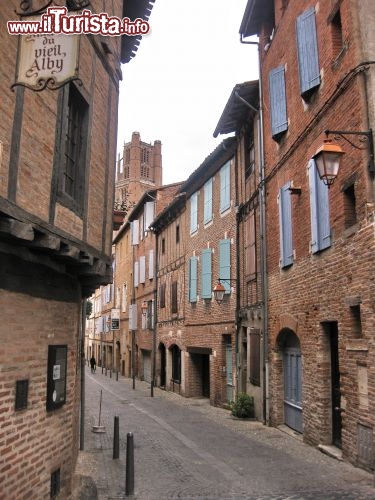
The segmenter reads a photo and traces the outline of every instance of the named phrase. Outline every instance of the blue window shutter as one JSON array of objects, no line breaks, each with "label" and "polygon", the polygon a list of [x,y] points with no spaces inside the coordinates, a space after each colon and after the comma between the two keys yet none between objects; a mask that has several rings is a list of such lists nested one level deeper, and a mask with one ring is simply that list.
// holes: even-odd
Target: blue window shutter
[{"label": "blue window shutter", "polygon": [[220,169],[220,213],[230,208],[230,160]]},{"label": "blue window shutter", "polygon": [[204,223],[206,224],[212,221],[212,178],[205,183],[204,188]]},{"label": "blue window shutter", "polygon": [[296,23],[297,45],[299,70],[299,74],[301,95],[320,85],[320,77],[317,40],[315,17],[315,8],[310,8],[297,18]]},{"label": "blue window shutter", "polygon": [[197,300],[197,257],[191,257],[189,263],[189,301],[192,302],[196,302]]},{"label": "blue window shutter", "polygon": [[201,267],[201,294],[202,298],[209,299],[212,297],[212,251],[213,250],[209,249],[202,250]]},{"label": "blue window shutter", "polygon": [[225,293],[230,293],[231,289],[230,279],[231,275],[230,254],[230,249],[231,245],[230,243],[230,239],[224,239],[219,241],[219,277],[225,289]]},{"label": "blue window shutter", "polygon": [[286,267],[293,264],[293,249],[292,226],[291,194],[289,189],[290,187],[290,181],[280,189],[279,196],[279,210],[280,232],[280,255],[281,267]]},{"label": "blue window shutter", "polygon": [[330,216],[329,205],[328,188],[320,178],[314,160],[310,160],[308,168],[309,175],[310,195],[311,232],[311,242],[312,254],[330,247],[331,243]]},{"label": "blue window shutter", "polygon": [[283,65],[270,71],[269,76],[270,109],[271,109],[272,137],[274,137],[288,129],[286,101],[285,78],[285,69]]}]

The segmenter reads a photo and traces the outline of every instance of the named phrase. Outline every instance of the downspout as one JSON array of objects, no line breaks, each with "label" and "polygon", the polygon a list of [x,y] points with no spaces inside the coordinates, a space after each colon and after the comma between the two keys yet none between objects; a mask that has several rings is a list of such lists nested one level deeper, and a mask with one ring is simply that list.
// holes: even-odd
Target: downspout
[{"label": "downspout", "polygon": [[154,309],[153,328],[152,351],[153,349],[152,368],[152,376],[153,386],[156,387],[156,346],[157,324],[158,317],[157,313],[158,309],[157,306],[158,292],[157,294],[158,286],[158,234],[154,231],[155,241],[155,253],[154,260],[155,258],[154,270],[155,276],[154,299]]},{"label": "downspout", "polygon": [[236,293],[236,300],[235,323],[235,350],[236,382],[236,398],[239,393],[239,387],[240,381],[239,374],[239,345],[240,327],[241,329],[240,320],[241,297],[240,288],[240,265],[239,252],[238,250],[240,246],[240,214],[238,202],[238,147],[236,143],[235,164],[235,187],[236,225],[236,257],[236,282],[237,286]]},{"label": "downspout", "polygon": [[263,424],[270,425],[269,412],[269,371],[268,348],[268,294],[267,271],[267,252],[266,229],[266,204],[265,181],[264,135],[263,110],[263,92],[260,49],[259,42],[249,41],[244,41],[241,33],[240,41],[242,44],[257,45],[258,49],[259,90],[258,138],[259,150],[259,195],[260,217],[260,227],[261,253],[260,257],[261,265],[261,285],[263,308],[262,320],[263,340]]}]

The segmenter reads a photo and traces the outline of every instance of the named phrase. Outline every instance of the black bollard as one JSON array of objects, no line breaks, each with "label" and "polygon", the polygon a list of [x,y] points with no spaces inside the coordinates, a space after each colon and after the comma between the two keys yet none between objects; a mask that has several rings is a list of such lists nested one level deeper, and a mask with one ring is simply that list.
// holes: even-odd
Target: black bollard
[{"label": "black bollard", "polygon": [[112,369],[110,369],[110,378],[112,378]]},{"label": "black bollard", "polygon": [[116,381],[118,381],[118,369],[116,372]]},{"label": "black bollard", "polygon": [[105,376],[107,376],[107,368],[105,368]]},{"label": "black bollard", "polygon": [[114,418],[114,428],[113,447],[113,459],[118,459],[119,457],[119,418],[120,417],[116,416]]},{"label": "black bollard", "polygon": [[130,431],[127,435],[126,461],[126,472],[125,495],[127,496],[134,494],[134,442],[133,435]]},{"label": "black bollard", "polygon": [[154,383],[155,382],[151,381],[151,397],[154,397]]}]

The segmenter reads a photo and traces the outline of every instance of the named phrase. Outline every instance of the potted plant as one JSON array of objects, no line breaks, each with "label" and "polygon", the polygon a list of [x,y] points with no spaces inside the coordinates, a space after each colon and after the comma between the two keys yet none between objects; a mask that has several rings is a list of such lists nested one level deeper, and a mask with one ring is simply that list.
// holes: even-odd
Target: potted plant
[{"label": "potted plant", "polygon": [[254,400],[253,396],[251,396],[245,393],[242,393],[237,396],[236,401],[233,402],[231,406],[231,412],[234,417],[241,418],[254,418]]}]

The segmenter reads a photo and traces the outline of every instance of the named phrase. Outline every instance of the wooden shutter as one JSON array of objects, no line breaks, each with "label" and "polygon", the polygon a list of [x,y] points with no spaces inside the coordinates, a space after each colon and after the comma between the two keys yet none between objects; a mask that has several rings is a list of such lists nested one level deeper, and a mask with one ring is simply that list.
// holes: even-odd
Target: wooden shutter
[{"label": "wooden shutter", "polygon": [[202,251],[201,266],[201,292],[202,298],[211,299],[212,295],[212,249],[205,249]]},{"label": "wooden shutter", "polygon": [[285,84],[285,69],[283,65],[270,71],[269,76],[269,83],[270,105],[271,114],[272,134],[273,137],[277,137],[280,133],[284,132],[288,129]]},{"label": "wooden shutter", "polygon": [[145,271],[145,256],[141,256],[140,258],[139,265],[139,283],[145,283],[146,272]]},{"label": "wooden shutter", "polygon": [[148,230],[148,229],[152,222],[154,218],[154,203],[155,202],[151,201],[145,203],[144,214],[144,230]]},{"label": "wooden shutter", "polygon": [[137,245],[139,242],[139,221],[137,220],[135,220],[131,222],[131,237],[132,245]]},{"label": "wooden shutter", "polygon": [[225,293],[228,294],[231,292],[230,275],[231,268],[230,261],[230,239],[224,239],[219,241],[219,277],[225,289]]},{"label": "wooden shutter", "polygon": [[220,169],[220,212],[227,210],[230,206],[230,160]]},{"label": "wooden shutter", "polygon": [[246,259],[245,266],[246,264],[245,273],[247,278],[254,279],[256,272],[256,245],[255,222],[255,213],[253,210],[249,215],[246,220],[245,242],[246,254]]},{"label": "wooden shutter", "polygon": [[192,302],[196,302],[197,300],[197,257],[191,257],[189,263],[189,301]]},{"label": "wooden shutter", "polygon": [[137,261],[135,262],[134,263],[134,286],[137,287],[139,283],[139,262]]},{"label": "wooden shutter", "polygon": [[315,17],[315,8],[310,8],[297,18],[296,23],[297,47],[299,71],[300,89],[302,97],[307,92],[320,85],[320,76],[318,54],[318,50]]},{"label": "wooden shutter", "polygon": [[292,226],[291,196],[290,189],[290,182],[289,182],[281,188],[279,192],[279,210],[280,232],[280,257],[281,267],[286,267],[293,264],[293,249]]},{"label": "wooden shutter", "polygon": [[311,249],[313,253],[323,250],[331,246],[330,216],[329,207],[328,188],[320,178],[314,160],[310,160],[308,168],[309,175],[310,195],[311,234]]},{"label": "wooden shutter", "polygon": [[206,224],[212,221],[212,178],[205,183],[204,188],[204,223]]},{"label": "wooden shutter", "polygon": [[191,196],[190,201],[190,206],[191,208],[190,213],[191,217],[190,224],[190,232],[192,233],[196,231],[198,229],[197,218],[198,212],[197,214],[198,206],[198,193],[195,193]]},{"label": "wooden shutter", "polygon": [[149,252],[149,259],[148,265],[149,271],[148,275],[150,280],[154,278],[154,251],[152,248]]}]

